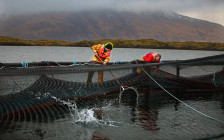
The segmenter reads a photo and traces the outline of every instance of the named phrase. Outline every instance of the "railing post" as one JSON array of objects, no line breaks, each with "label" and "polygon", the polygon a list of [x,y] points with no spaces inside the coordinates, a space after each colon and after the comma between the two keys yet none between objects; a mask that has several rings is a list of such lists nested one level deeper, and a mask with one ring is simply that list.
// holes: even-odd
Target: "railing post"
[{"label": "railing post", "polygon": [[177,79],[179,79],[180,71],[180,65],[177,65],[176,69],[176,73]]},{"label": "railing post", "polygon": [[[224,66],[222,71],[223,77],[222,82],[223,82],[224,82]],[[224,83],[223,83],[221,84],[224,84]]]}]

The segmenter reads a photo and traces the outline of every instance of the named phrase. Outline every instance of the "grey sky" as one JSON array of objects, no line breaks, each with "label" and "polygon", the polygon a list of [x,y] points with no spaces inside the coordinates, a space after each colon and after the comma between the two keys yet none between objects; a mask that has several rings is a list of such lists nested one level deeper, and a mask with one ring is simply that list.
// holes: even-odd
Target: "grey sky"
[{"label": "grey sky", "polygon": [[114,9],[122,11],[127,11],[140,12],[146,10],[163,10],[176,12],[180,14],[196,18],[218,23],[224,25],[224,0],[0,0],[0,15],[20,13],[46,12],[47,11],[80,11],[96,9]]}]

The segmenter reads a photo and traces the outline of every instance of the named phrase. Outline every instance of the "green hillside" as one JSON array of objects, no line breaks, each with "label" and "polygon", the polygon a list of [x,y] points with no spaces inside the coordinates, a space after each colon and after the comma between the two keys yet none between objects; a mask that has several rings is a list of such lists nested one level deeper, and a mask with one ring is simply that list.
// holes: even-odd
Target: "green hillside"
[{"label": "green hillside", "polygon": [[[192,50],[211,50],[224,51],[224,43],[201,42],[163,42],[155,40],[149,39],[130,40],[114,39],[103,39],[101,40],[92,40],[87,42],[91,45],[107,43],[108,42],[112,42],[116,48],[142,48],[161,49],[173,49]],[[0,45],[3,46],[62,46],[81,47],[88,47],[88,45],[86,41],[74,42],[69,42],[57,40],[34,40],[36,41],[28,40],[22,40],[22,39],[0,36]]]}]

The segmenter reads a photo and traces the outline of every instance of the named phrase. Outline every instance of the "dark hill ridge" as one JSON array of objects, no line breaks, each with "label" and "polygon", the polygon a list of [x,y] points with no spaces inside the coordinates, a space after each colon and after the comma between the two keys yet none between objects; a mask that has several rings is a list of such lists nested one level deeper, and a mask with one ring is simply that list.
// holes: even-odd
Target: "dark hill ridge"
[{"label": "dark hill ridge", "polygon": [[7,36],[30,40],[38,40],[42,39],[53,40],[61,40],[74,42],[84,40],[111,39],[126,39],[130,40],[141,39],[153,39],[161,41],[186,41],[209,42],[224,42],[224,27],[218,24],[205,21],[184,16],[174,13],[152,12],[148,12],[137,14],[128,12],[106,11],[91,11],[87,12],[81,12],[69,13],[64,12],[23,15],[17,15],[6,18],[0,20],[0,36]]}]

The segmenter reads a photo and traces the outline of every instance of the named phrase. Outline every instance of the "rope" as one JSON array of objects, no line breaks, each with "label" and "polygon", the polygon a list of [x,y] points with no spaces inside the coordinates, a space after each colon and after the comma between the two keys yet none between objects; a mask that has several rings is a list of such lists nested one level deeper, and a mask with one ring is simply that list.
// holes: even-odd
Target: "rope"
[{"label": "rope", "polygon": [[119,104],[121,104],[121,99],[122,93],[126,90],[131,89],[135,91],[136,95],[136,103],[138,107],[138,101],[139,95],[137,90],[133,87],[129,87],[125,86],[126,87],[122,86],[120,88],[119,100]]},{"label": "rope", "polygon": [[125,62],[122,61],[115,61],[114,64],[121,64]]},{"label": "rope", "polygon": [[3,65],[0,69],[4,69],[6,67],[4,66]]},{"label": "rope", "polygon": [[[175,99],[183,104],[191,109],[204,116],[211,119],[219,122],[224,123],[224,121],[222,121],[212,117],[201,112],[187,104],[173,95],[163,87],[153,78],[142,68],[141,68],[148,77],[152,80],[162,89],[171,96]],[[136,63],[138,64],[137,61]]]},{"label": "rope", "polygon": [[22,67],[28,67],[28,62],[21,62]]},{"label": "rope", "polygon": [[217,86],[216,81],[215,75],[216,77],[215,72],[215,68],[216,68],[214,64],[213,65],[213,74],[212,72],[213,77],[211,81],[215,86]]},{"label": "rope", "polygon": [[52,61],[55,63],[59,66],[61,66],[58,62]]}]

